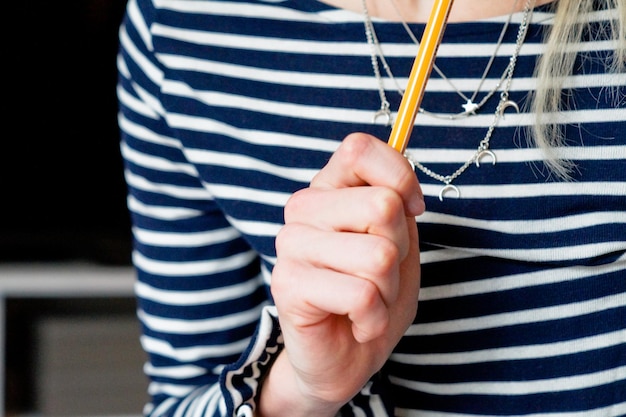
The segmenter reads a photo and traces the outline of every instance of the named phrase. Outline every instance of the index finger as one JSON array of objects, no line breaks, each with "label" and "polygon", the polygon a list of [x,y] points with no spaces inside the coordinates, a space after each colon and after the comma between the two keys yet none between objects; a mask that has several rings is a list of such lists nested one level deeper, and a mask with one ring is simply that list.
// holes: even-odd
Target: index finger
[{"label": "index finger", "polygon": [[328,188],[342,188],[369,185],[389,187],[399,194],[403,200],[406,213],[413,216],[420,214],[424,211],[423,195],[415,174],[408,161],[397,151],[373,136],[363,133],[354,133],[347,136],[327,164],[312,180],[311,187]]}]

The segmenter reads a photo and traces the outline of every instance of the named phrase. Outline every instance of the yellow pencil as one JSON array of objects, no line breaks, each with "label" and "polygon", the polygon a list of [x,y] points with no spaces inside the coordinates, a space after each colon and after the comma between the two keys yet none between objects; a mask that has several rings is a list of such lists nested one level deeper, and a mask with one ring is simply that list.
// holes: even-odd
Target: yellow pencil
[{"label": "yellow pencil", "polygon": [[424,92],[425,87],[433,67],[435,56],[443,34],[453,0],[436,0],[431,11],[409,78],[407,87],[404,93],[393,128],[388,141],[389,145],[404,155],[413,127],[415,118],[419,109]]}]

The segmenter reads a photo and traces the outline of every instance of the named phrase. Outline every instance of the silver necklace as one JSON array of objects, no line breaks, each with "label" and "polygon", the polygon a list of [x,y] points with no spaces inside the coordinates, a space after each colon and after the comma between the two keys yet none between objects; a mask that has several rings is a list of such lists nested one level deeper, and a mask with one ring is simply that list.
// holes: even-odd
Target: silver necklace
[{"label": "silver necklace", "polygon": [[[493,54],[490,58],[474,93],[469,97],[456,87],[435,63],[432,69],[437,72],[443,80],[447,82],[464,101],[462,105],[465,111],[454,114],[444,114],[432,112],[421,107],[417,110],[422,114],[440,119],[453,120],[474,115],[501,87],[507,74],[506,67],[497,83],[479,102],[474,102],[483,84],[496,57],[515,10],[516,0],[512,10],[500,34]],[[373,120],[384,117],[388,125],[392,123],[391,113],[382,80],[380,68],[379,59],[388,77],[395,85],[398,92],[402,97],[404,92],[392,72],[386,60],[379,41],[365,0],[361,0],[364,18],[365,31],[370,50],[372,67],[379,84],[379,93],[382,107],[375,113]],[[405,30],[415,44],[420,44],[404,19],[394,0],[391,0]]]},{"label": "silver necklace", "polygon": [[[465,111],[452,115],[442,115],[438,113],[430,112],[420,107],[420,112],[427,115],[439,118],[452,119],[474,115],[495,93],[500,87],[507,73],[506,68],[503,72],[498,82],[478,103],[476,99],[488,75],[502,43],[511,21],[518,2],[519,1],[515,0],[513,4],[512,9],[499,35],[494,51],[486,65],[479,83],[470,98],[462,92],[443,72],[436,64],[433,64],[433,70],[465,101],[462,105]],[[404,29],[415,45],[419,46],[419,42],[410,28],[397,4],[396,0],[390,0],[393,7]],[[393,80],[402,96],[403,92],[399,86],[385,60],[383,65],[389,77]],[[376,37],[373,25],[369,25],[374,34],[373,36],[375,40]],[[384,59],[381,48],[377,48],[380,55]]]},{"label": "silver necklace", "polygon": [[[504,86],[500,94],[500,99],[494,113],[494,117],[484,137],[480,142],[475,152],[469,159],[450,175],[440,175],[415,160],[408,150],[404,155],[415,170],[415,167],[432,178],[438,180],[444,184],[439,193],[439,199],[443,201],[445,194],[452,191],[458,199],[461,195],[459,188],[451,183],[473,164],[479,167],[482,159],[487,156],[491,157],[492,165],[496,165],[497,159],[495,153],[489,149],[491,137],[500,119],[507,108],[512,107],[519,113],[519,106],[513,101],[509,99],[509,90],[520,49],[526,35],[530,19],[533,0],[526,0],[523,17],[517,34],[515,48],[496,90],[492,94],[502,85]],[[366,4],[366,0],[362,0],[365,18],[364,23],[367,40],[372,52],[371,57],[372,65],[379,87],[379,94],[381,102],[381,108],[375,113],[374,120],[382,116],[386,117],[387,123],[391,123],[390,105],[386,98],[384,87],[378,64],[378,56],[377,52],[380,48],[378,41],[373,30],[373,24],[369,16]]]}]

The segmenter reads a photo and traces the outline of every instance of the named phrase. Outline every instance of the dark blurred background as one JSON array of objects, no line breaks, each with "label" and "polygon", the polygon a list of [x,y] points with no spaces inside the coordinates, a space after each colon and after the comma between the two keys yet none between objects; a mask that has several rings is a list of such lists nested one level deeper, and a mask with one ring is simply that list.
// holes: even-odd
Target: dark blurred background
[{"label": "dark blurred background", "polygon": [[[5,126],[0,147],[0,279],[3,265],[41,265],[78,262],[108,267],[129,266],[131,249],[130,224],[125,204],[125,188],[117,127],[116,76],[117,32],[127,0],[68,0],[60,2],[36,0],[9,2],[3,7],[5,17],[2,66],[4,70],[2,118]],[[82,300],[72,298],[7,299],[5,307],[6,357],[5,412],[9,415],[34,413],[40,395],[34,391],[41,368],[34,360],[41,357],[42,343],[36,329],[76,328],[70,326],[60,327],[68,316],[81,325],[85,316],[99,322],[126,324],[127,343],[133,353],[138,351],[134,333],[134,299],[91,298]],[[84,330],[74,331],[77,346],[85,345],[81,335],[98,334],[100,328],[84,324]],[[113,358],[124,356],[124,352],[113,352]],[[135,360],[132,365],[140,370],[141,364]],[[54,326],[43,326],[51,321]]]},{"label": "dark blurred background", "polygon": [[129,222],[125,206],[125,189],[118,146],[117,109],[115,94],[116,72],[117,32],[126,0],[72,0],[60,2],[39,0],[10,2],[5,11],[6,24],[3,57],[5,95],[3,116],[5,127],[0,152],[0,187],[2,200],[0,222],[0,262],[15,261],[82,259],[111,264],[128,264],[130,249]]}]

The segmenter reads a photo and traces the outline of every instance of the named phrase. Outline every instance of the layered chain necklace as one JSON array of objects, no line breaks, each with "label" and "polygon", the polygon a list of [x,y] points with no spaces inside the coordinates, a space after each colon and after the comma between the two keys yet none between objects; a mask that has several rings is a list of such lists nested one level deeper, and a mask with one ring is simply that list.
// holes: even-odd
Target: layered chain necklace
[{"label": "layered chain necklace", "polygon": [[[462,106],[465,111],[451,115],[444,115],[437,113],[430,112],[420,107],[420,112],[427,115],[451,120],[475,114],[493,95],[500,87],[505,78],[507,73],[506,69],[503,71],[499,80],[493,88],[477,103],[476,99],[487,77],[496,58],[504,37],[508,29],[515,9],[517,5],[517,0],[515,0],[510,14],[500,33],[495,49],[484,70],[482,76],[478,85],[470,98],[466,95],[458,88],[451,81],[435,63],[433,69],[465,102]],[[407,23],[395,0],[390,1],[404,29],[415,45],[419,47],[419,42]],[[380,43],[376,42],[378,52],[388,77],[393,80],[402,96],[403,92],[394,78],[381,50]],[[376,39],[376,34],[371,24],[371,27],[374,41]]]},{"label": "layered chain necklace", "polygon": [[[457,198],[460,197],[460,189],[451,183],[473,164],[480,168],[480,162],[485,155],[490,157],[494,166],[496,162],[496,155],[489,149],[491,138],[496,127],[506,108],[512,107],[519,113],[519,107],[516,102],[509,99],[509,89],[521,47],[525,38],[530,19],[533,0],[526,0],[522,20],[519,27],[514,51],[499,81],[493,89],[478,103],[473,102],[485,79],[502,41],[508,22],[502,32],[494,55],[487,65],[477,90],[470,99],[461,93],[466,100],[465,111],[461,113],[450,115],[443,115],[420,109],[420,112],[440,118],[454,119],[471,116],[501,87],[500,99],[494,113],[494,117],[484,137],[471,157],[450,175],[442,175],[435,172],[420,163],[407,151],[405,155],[413,167],[418,169],[430,177],[444,183],[438,197],[442,202],[447,192],[454,192]],[[396,82],[382,53],[382,49],[376,35],[371,17],[367,8],[366,0],[362,0],[366,38],[370,47],[372,68],[377,79],[381,106],[374,116],[373,121],[384,116],[387,124],[391,124],[391,116],[390,105],[387,99],[378,61],[380,59],[389,77]],[[453,86],[458,95],[459,90]],[[398,89],[400,94],[403,94],[402,90]]]}]

